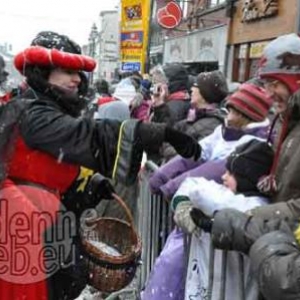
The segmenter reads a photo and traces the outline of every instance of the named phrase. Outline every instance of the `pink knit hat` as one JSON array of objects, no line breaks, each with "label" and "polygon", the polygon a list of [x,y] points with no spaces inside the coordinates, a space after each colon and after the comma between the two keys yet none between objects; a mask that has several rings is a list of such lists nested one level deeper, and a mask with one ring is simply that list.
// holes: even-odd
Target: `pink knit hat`
[{"label": "pink knit hat", "polygon": [[253,84],[247,83],[243,83],[240,87],[237,92],[229,96],[226,103],[226,107],[231,107],[233,108],[251,120],[257,122],[261,122],[266,118],[270,108],[272,104],[272,100],[264,89]]}]

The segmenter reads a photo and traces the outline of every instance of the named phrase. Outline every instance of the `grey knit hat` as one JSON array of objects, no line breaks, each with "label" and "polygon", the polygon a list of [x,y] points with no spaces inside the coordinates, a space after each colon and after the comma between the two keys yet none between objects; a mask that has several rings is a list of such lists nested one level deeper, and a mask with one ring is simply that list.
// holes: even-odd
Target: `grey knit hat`
[{"label": "grey knit hat", "polygon": [[200,73],[197,77],[196,81],[193,86],[198,87],[200,91],[201,94],[207,103],[219,103],[223,100],[225,99],[228,94],[228,89],[227,82],[225,77],[221,71],[214,71],[210,72],[206,72]]}]

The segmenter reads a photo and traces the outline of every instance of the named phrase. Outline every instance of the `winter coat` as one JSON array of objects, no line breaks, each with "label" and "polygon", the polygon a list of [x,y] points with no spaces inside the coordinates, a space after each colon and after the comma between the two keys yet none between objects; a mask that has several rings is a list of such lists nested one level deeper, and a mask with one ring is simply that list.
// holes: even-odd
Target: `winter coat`
[{"label": "winter coat", "polygon": [[287,230],[277,230],[264,235],[255,242],[251,248],[249,254],[253,272],[257,279],[260,290],[266,300],[293,300],[300,299],[300,291],[299,287],[300,273],[300,261],[299,257],[300,253],[299,245],[297,245],[293,236],[292,232],[287,232]]},{"label": "winter coat", "polygon": [[6,92],[5,90],[0,87],[0,105],[3,104],[4,104],[10,100],[11,98],[11,94]]},{"label": "winter coat", "polygon": [[130,119],[130,112],[129,108],[127,104],[123,102],[118,100],[114,100],[114,101],[100,105],[98,108],[97,117],[95,118],[100,119],[108,119],[122,121]]},{"label": "winter coat", "polygon": [[160,123],[165,123],[172,126],[173,125],[175,121],[172,116],[168,105],[166,103],[162,103],[164,104],[154,107],[152,107],[151,110],[152,112],[150,116],[150,120],[151,122]]},{"label": "winter coat", "polygon": [[[175,123],[173,127],[178,130],[187,134],[193,137],[197,140],[200,140],[205,137],[211,134],[217,126],[223,123],[224,117],[219,109],[202,109],[197,111],[193,110],[189,110],[195,113],[195,118],[190,120],[191,119],[186,119],[179,122]],[[177,155],[176,150],[169,144],[164,144],[160,152],[163,157],[165,161],[169,161],[173,157]]]},{"label": "winter coat", "polygon": [[300,248],[296,241],[290,228],[295,228],[295,222],[289,222],[289,224],[278,218],[271,219],[267,222],[261,218],[253,217],[241,213],[232,209],[224,209],[215,214],[212,232],[213,242],[216,247],[223,249],[241,251],[248,254],[250,259],[252,272],[257,280],[260,291],[263,295],[265,300],[296,300],[300,299],[300,290],[299,286],[300,274],[300,254]]},{"label": "winter coat", "polygon": [[[185,299],[201,300],[208,296],[209,282],[210,275],[214,273],[211,299],[220,299],[220,289],[222,282],[221,268],[224,255],[227,255],[226,268],[226,274],[225,299],[239,299],[241,283],[245,288],[247,300],[257,300],[258,294],[258,288],[256,282],[250,271],[250,263],[247,257],[236,252],[224,253],[220,250],[216,250],[214,256],[214,270],[210,270],[209,264],[211,237],[208,233],[201,232],[201,234],[193,234],[190,251],[185,291]],[[182,184],[175,195],[182,195],[186,196],[190,199],[194,206],[202,210],[207,216],[213,216],[214,212],[224,208],[232,207],[238,210],[243,211],[259,206],[267,204],[267,199],[259,196],[245,196],[242,194],[234,194],[226,187],[215,182],[202,177],[198,178],[187,178]],[[238,270],[243,267],[243,279],[240,278],[241,274]]]},{"label": "winter coat", "polygon": [[168,125],[172,125],[177,122],[183,120],[187,117],[188,111],[190,107],[190,100],[187,91],[180,91],[174,93],[169,96],[167,101],[163,104],[152,108],[152,112],[151,119],[152,122],[163,123],[167,123]]},{"label": "winter coat", "polygon": [[[6,112],[13,111],[15,106],[22,103],[25,109],[20,116],[20,120],[16,124],[17,129],[15,137],[11,142],[14,147],[8,147],[11,151],[6,162],[6,179],[2,180],[1,199],[7,199],[7,218],[13,221],[12,216],[20,214],[28,219],[22,229],[22,234],[16,236],[20,251],[23,249],[30,269],[21,275],[12,272],[7,272],[11,277],[6,281],[0,278],[0,291],[1,299],[56,299],[74,299],[80,291],[80,286],[70,280],[70,274],[64,275],[70,265],[68,261],[70,252],[74,257],[75,263],[80,257],[77,251],[73,252],[73,240],[77,222],[75,216],[71,216],[70,228],[60,227],[65,225],[63,216],[66,209],[61,201],[61,197],[71,186],[78,177],[80,166],[84,166],[92,170],[100,172],[106,176],[122,180],[132,175],[131,180],[135,180],[139,167],[143,149],[139,137],[135,134],[139,123],[133,120],[122,123],[116,121],[104,120],[95,121],[89,118],[75,118],[67,114],[58,103],[41,94],[36,94],[38,99],[14,100],[10,101],[5,108]],[[48,265],[48,272],[43,268],[39,268],[45,249],[49,249],[49,254],[57,255],[53,260],[53,264]],[[8,231],[0,230],[1,241],[7,241],[4,246],[7,250],[8,255],[14,254],[16,250],[11,243],[14,235],[8,235],[7,240],[3,239]],[[21,260],[14,260],[10,255],[6,260],[14,267],[21,268],[18,264]],[[72,236],[63,236],[63,239],[51,236],[51,232],[67,233]],[[59,256],[55,247],[60,245],[59,240],[66,252]],[[56,286],[69,286],[70,295]],[[85,203],[82,208],[94,207],[97,203]],[[40,221],[43,227],[37,226]],[[5,120],[0,120],[5,124]],[[25,268],[24,263],[21,267]]]},{"label": "winter coat", "polygon": [[[187,92],[183,91],[179,91],[170,95],[167,101],[160,105],[159,106],[155,106],[151,108],[151,112],[149,120],[155,123],[164,123],[171,127],[177,122],[186,118],[190,105],[190,100]],[[148,156],[148,160],[154,161],[158,166],[163,162],[163,158],[160,152],[161,145],[154,143],[151,148],[149,148],[147,152]]]},{"label": "winter coat", "polygon": [[[247,142],[255,138],[259,138],[266,139],[268,135],[269,125],[269,121],[265,120],[264,122],[258,123],[250,123],[244,131],[235,131],[221,125],[216,128],[212,134],[202,139],[199,143],[201,145],[202,151],[200,160],[196,162],[189,160],[180,158],[182,157],[177,156],[161,167],[151,176],[149,182],[151,190],[155,193],[163,193],[165,197],[170,198],[172,197],[184,179],[190,176],[192,170],[192,175],[198,177],[197,174],[202,174],[202,164],[212,161],[224,161],[216,165],[221,169],[224,164],[225,158],[239,145]],[[199,167],[199,173],[197,170]]]},{"label": "winter coat", "polygon": [[283,142],[275,175],[278,190],[272,198],[272,203],[276,203],[276,204],[261,208],[252,211],[252,213],[265,219],[271,219],[273,216],[285,218],[285,217],[296,218],[300,217],[300,188],[299,184],[300,164],[300,91],[298,91],[290,101],[294,106],[289,122],[289,126],[287,135]]},{"label": "winter coat", "polygon": [[163,249],[156,260],[141,295],[141,300],[183,300],[184,294],[185,276],[185,263],[186,259],[184,251],[184,233],[180,229],[176,228],[170,234]]},{"label": "winter coat", "polygon": [[143,100],[140,104],[139,106],[135,107],[130,106],[131,112],[131,117],[136,119],[144,121],[148,121],[150,116],[151,101],[147,100]]}]

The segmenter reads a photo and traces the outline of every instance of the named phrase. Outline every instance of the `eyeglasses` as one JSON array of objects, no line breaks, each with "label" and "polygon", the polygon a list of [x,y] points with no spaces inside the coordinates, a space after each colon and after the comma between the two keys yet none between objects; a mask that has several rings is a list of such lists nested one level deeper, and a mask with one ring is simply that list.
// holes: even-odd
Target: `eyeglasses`
[{"label": "eyeglasses", "polygon": [[263,84],[264,88],[268,90],[276,87],[276,86],[279,81],[276,79],[262,79],[259,81]]}]

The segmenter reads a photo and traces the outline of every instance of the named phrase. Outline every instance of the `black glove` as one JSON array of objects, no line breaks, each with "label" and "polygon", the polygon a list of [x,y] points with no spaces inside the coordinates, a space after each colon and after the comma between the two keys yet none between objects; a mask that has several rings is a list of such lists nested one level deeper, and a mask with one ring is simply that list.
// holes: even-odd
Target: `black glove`
[{"label": "black glove", "polygon": [[113,198],[112,194],[116,192],[115,191],[109,180],[105,177],[98,173],[97,173],[92,176],[92,177],[89,182],[87,188],[87,192],[88,196],[93,198],[95,200],[92,202],[96,203],[100,202],[103,199],[108,199],[106,200],[113,199]]},{"label": "black glove", "polygon": [[205,215],[201,210],[196,208],[192,208],[190,212],[190,215],[195,224],[204,231],[210,233],[212,229],[213,223],[213,219]]},{"label": "black glove", "polygon": [[178,154],[185,158],[194,158],[194,160],[198,160],[201,154],[201,148],[197,141],[192,137],[170,127],[166,126],[166,124],[150,123],[140,123],[137,128],[136,135],[140,139],[143,149],[147,152],[153,153],[155,149],[160,147],[164,141],[170,143],[175,149]]},{"label": "black glove", "polygon": [[194,158],[195,161],[198,160],[201,154],[201,148],[198,142],[192,137],[186,134],[174,129],[170,127],[166,127],[165,132],[165,141],[171,144],[175,149],[178,154],[185,158]]}]

